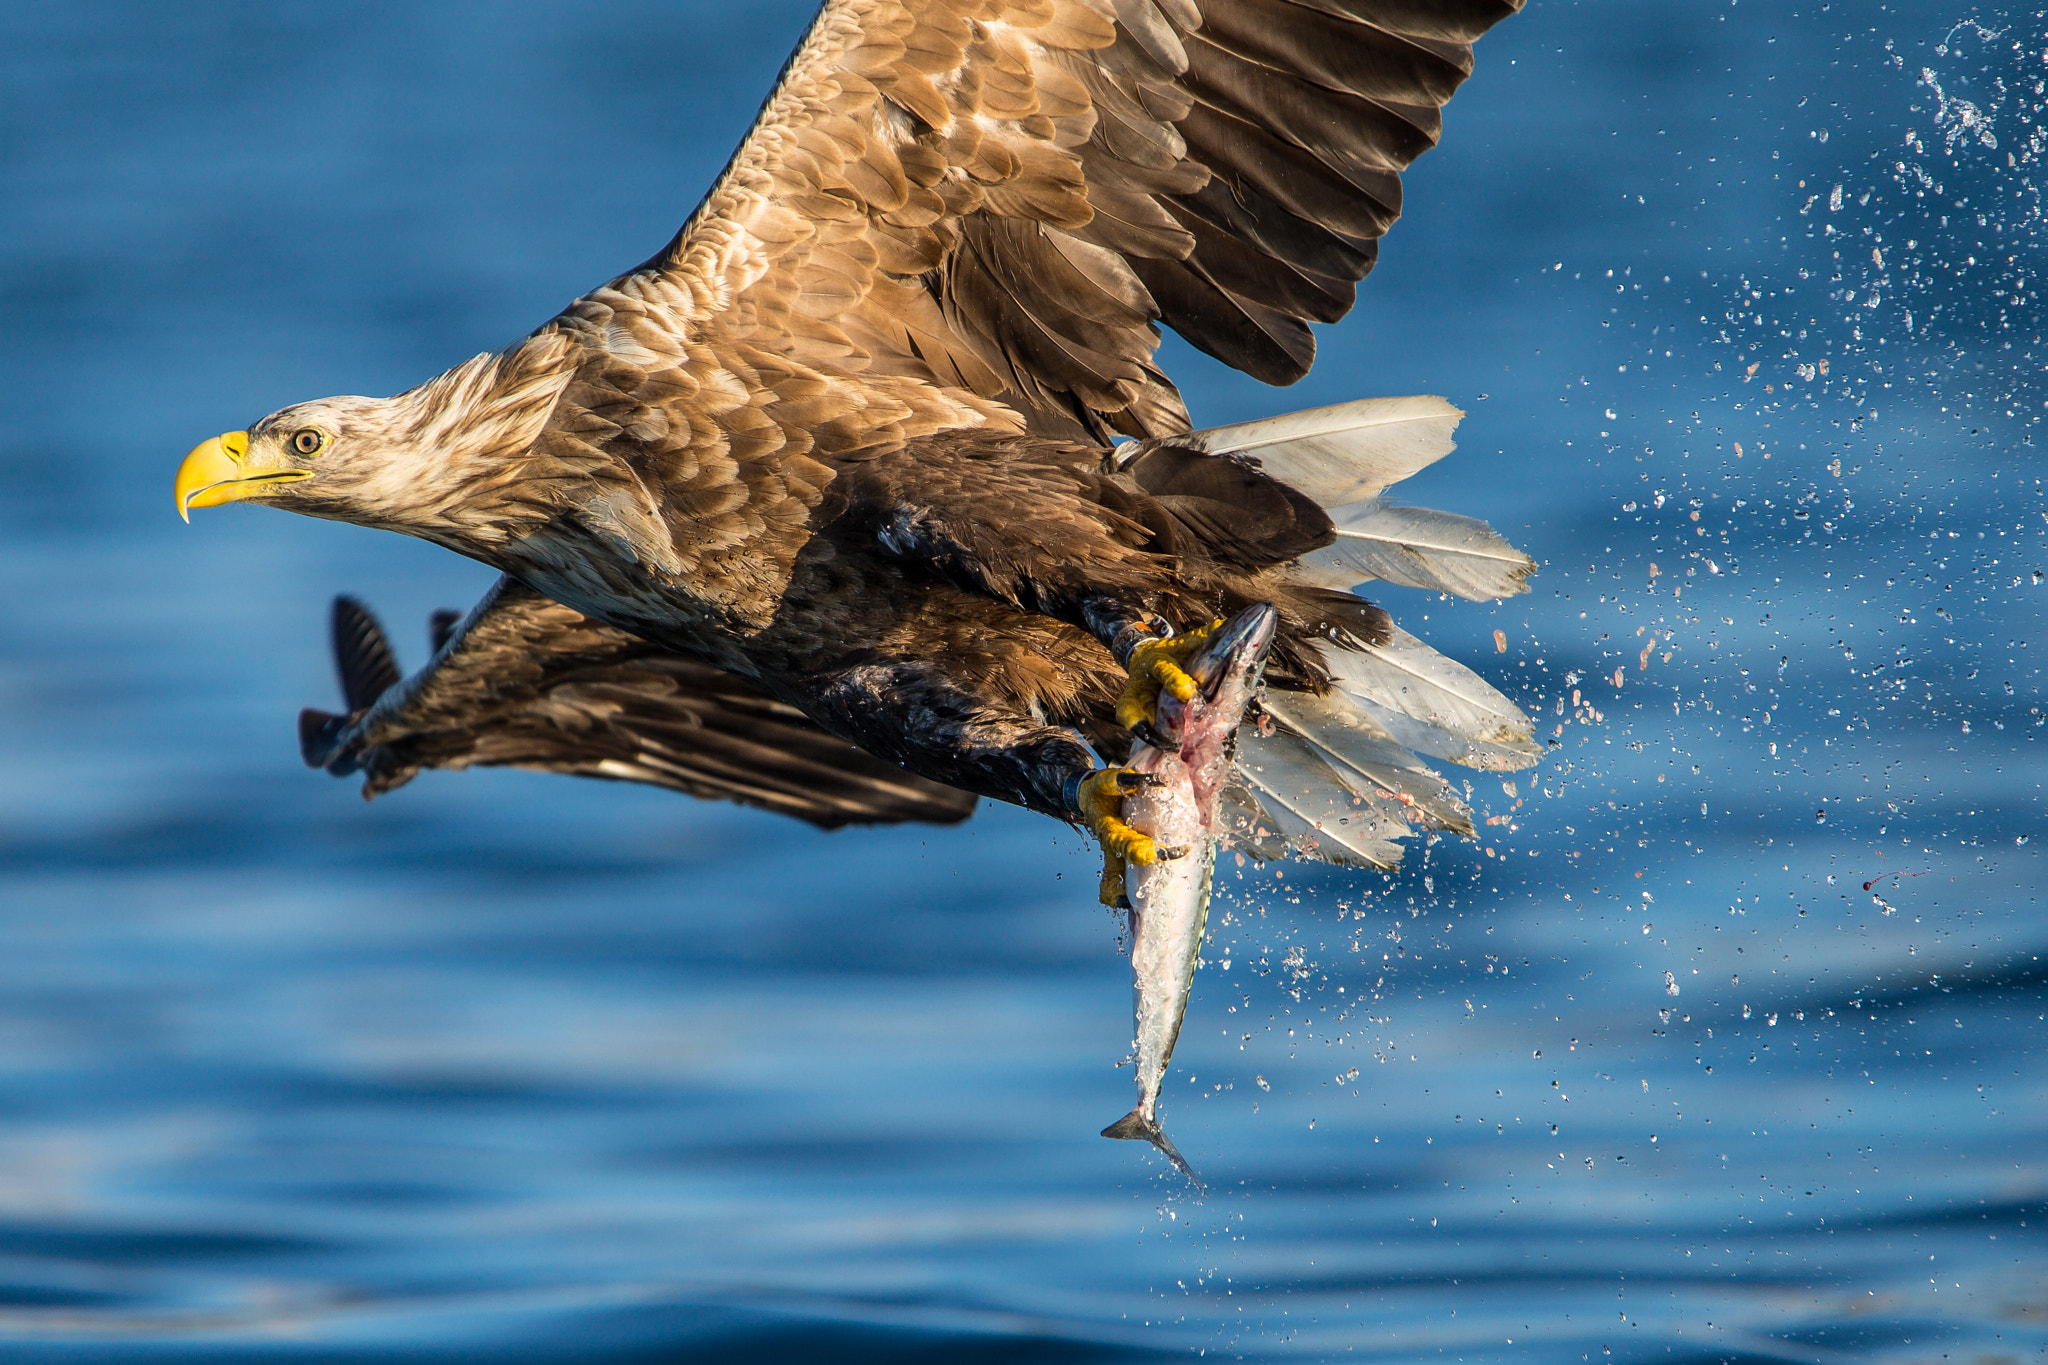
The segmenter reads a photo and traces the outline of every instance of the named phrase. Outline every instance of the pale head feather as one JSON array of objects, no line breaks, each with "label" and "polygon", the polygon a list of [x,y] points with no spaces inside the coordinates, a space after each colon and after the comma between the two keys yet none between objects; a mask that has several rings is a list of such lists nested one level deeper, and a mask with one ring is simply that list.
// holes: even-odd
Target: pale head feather
[{"label": "pale head feather", "polygon": [[[550,332],[500,353],[480,355],[405,393],[389,398],[338,396],[296,404],[273,413],[249,429],[252,467],[302,467],[314,477],[277,487],[265,499],[295,512],[418,535],[464,549],[485,548],[550,515],[564,491],[528,457],[573,370],[568,339]],[[327,435],[327,445],[311,459],[293,455],[290,444],[296,433],[309,428]]]}]

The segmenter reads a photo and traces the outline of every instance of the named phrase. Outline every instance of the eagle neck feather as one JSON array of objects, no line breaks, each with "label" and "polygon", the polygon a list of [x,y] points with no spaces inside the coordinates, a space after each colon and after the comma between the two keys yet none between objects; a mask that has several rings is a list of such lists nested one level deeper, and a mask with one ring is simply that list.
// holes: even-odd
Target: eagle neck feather
[{"label": "eagle neck feather", "polygon": [[558,333],[543,333],[505,351],[479,355],[390,400],[392,440],[412,456],[396,474],[405,480],[391,505],[402,509],[405,530],[434,539],[459,540],[466,551],[498,544],[550,517],[558,503],[558,482],[577,473],[528,458],[574,372],[573,343]]}]

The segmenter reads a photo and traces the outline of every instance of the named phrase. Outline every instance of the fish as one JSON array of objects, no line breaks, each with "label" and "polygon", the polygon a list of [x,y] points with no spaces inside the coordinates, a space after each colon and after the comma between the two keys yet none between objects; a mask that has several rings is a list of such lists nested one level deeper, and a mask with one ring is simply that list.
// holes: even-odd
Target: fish
[{"label": "fish", "polygon": [[1201,1193],[1205,1186],[1162,1128],[1157,1113],[1161,1088],[1181,1027],[1204,940],[1217,846],[1222,833],[1218,806],[1233,769],[1232,739],[1258,688],[1279,615],[1271,604],[1258,604],[1213,628],[1196,654],[1182,665],[1198,686],[1186,703],[1164,691],[1145,741],[1135,746],[1128,766],[1152,781],[1124,801],[1124,820],[1157,843],[1163,855],[1152,864],[1127,868],[1128,930],[1133,977],[1137,1106],[1101,1133],[1104,1138],[1149,1141]]}]

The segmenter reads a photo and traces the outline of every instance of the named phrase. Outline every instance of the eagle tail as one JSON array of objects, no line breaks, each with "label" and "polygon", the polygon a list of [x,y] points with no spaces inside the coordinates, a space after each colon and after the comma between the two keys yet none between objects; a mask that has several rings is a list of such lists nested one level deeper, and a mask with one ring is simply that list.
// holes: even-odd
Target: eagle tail
[{"label": "eagle tail", "polygon": [[[1232,801],[1233,843],[1258,857],[1298,855],[1385,869],[1399,860],[1399,837],[1433,829],[1472,835],[1471,811],[1453,788],[1418,755],[1494,772],[1529,768],[1543,753],[1528,715],[1478,674],[1393,626],[1383,641],[1319,645],[1333,685],[1324,693],[1267,691],[1265,724],[1241,732]],[[1480,601],[1522,593],[1536,563],[1480,521],[1460,515],[1388,503],[1384,491],[1451,452],[1461,411],[1439,397],[1416,396],[1365,400],[1195,433],[1175,441],[1217,455],[1248,461],[1322,505],[1335,523],[1336,541],[1297,560],[1292,577],[1308,586],[1343,590],[1371,579]]]}]

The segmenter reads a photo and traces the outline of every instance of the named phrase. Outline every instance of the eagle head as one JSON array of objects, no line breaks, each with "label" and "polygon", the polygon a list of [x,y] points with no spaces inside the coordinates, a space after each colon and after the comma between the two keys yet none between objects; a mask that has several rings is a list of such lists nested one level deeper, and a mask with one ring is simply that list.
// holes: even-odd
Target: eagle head
[{"label": "eagle head", "polygon": [[205,440],[188,454],[176,474],[174,494],[179,513],[240,501],[262,501],[299,513],[451,541],[504,534],[519,517],[514,492],[524,485],[532,501],[545,502],[550,473],[527,458],[573,369],[564,339],[543,333],[506,352],[481,355],[395,398],[335,397],[287,406],[246,428]]},{"label": "eagle head", "polygon": [[189,510],[248,500],[269,502],[305,514],[359,522],[383,521],[402,504],[414,459],[391,409],[397,401],[349,396],[296,404],[269,415],[244,430],[225,433],[203,442],[189,453],[176,473],[175,496],[179,514],[189,521]]}]

